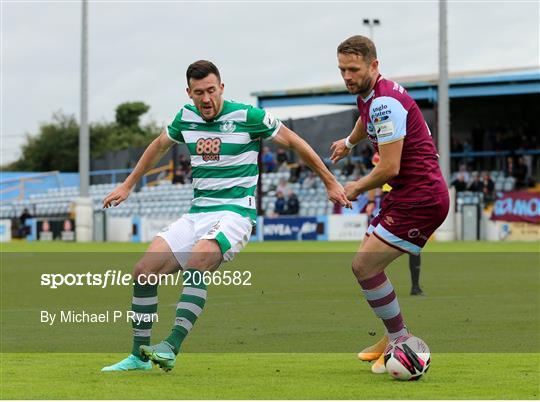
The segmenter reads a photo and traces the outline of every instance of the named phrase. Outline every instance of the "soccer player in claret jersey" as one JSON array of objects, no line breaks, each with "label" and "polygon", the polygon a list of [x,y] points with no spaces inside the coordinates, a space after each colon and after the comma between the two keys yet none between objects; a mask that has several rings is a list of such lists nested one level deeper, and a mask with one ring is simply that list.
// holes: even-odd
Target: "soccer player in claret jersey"
[{"label": "soccer player in claret jersey", "polygon": [[359,355],[361,360],[375,361],[371,368],[374,373],[385,373],[383,351],[388,342],[409,333],[402,316],[396,295],[392,286],[385,273],[385,268],[394,260],[404,253],[418,255],[430,236],[445,220],[449,207],[449,193],[438,164],[438,155],[429,130],[419,108],[402,86],[381,76],[374,43],[368,37],[354,36],[339,44],[337,51],[339,69],[349,92],[358,95],[357,102],[360,116],[349,136],[333,143],[331,159],[335,163],[349,154],[351,148],[364,138],[368,138],[380,155],[380,162],[370,173],[357,181],[347,183],[345,189],[348,199],[355,200],[361,193],[388,183],[393,189],[384,199],[378,216],[371,221],[370,227],[352,263],[352,269],[361,287],[365,298],[377,317],[381,318],[386,329],[386,335],[376,344],[363,350]]},{"label": "soccer player in claret jersey", "polygon": [[224,87],[217,67],[209,61],[201,60],[191,64],[187,70],[187,92],[193,103],[181,108],[174,120],[147,148],[131,174],[105,198],[103,204],[105,208],[117,205],[126,199],[139,179],[154,166],[174,143],[187,144],[191,157],[194,196],[190,211],[156,235],[142,259],[135,265],[132,309],[138,319],[132,321],[133,335],[132,352],[127,358],[111,366],[106,367],[101,371],[150,370],[150,360],[166,371],[173,368],[182,343],[203,311],[207,296],[207,288],[203,281],[197,280],[202,275],[189,275],[191,279],[183,288],[176,310],[176,319],[170,335],[160,343],[150,346],[152,320],[145,317],[154,317],[158,306],[157,285],[150,285],[141,280],[151,274],[163,274],[176,272],[180,269],[193,273],[216,270],[222,262],[231,261],[238,252],[243,249],[249,239],[256,216],[255,195],[259,172],[257,163],[261,139],[271,139],[278,145],[293,149],[319,176],[327,187],[328,199],[345,207],[351,207],[343,189],[312,148],[301,138],[264,110],[247,105],[228,101],[223,98]]},{"label": "soccer player in claret jersey", "polygon": [[[365,211],[368,217],[369,222],[377,216],[380,210],[381,205],[385,195],[386,195],[391,191],[391,187],[386,183],[381,187],[383,188],[372,189],[368,191],[368,202]],[[421,259],[420,254],[417,255],[409,253],[409,267],[412,285],[411,288],[411,295],[417,295],[421,296],[424,295],[419,283],[421,264]],[[375,167],[379,161],[379,156],[377,152],[372,156],[372,163]],[[374,227],[370,225],[368,229],[368,234],[373,231]]]}]

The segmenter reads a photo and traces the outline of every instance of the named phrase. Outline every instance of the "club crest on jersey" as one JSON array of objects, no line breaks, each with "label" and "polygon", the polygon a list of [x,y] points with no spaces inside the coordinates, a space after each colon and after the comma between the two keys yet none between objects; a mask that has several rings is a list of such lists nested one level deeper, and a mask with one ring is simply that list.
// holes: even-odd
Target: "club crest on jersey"
[{"label": "club crest on jersey", "polygon": [[220,131],[223,133],[233,133],[236,127],[233,121],[225,121],[220,127]]}]

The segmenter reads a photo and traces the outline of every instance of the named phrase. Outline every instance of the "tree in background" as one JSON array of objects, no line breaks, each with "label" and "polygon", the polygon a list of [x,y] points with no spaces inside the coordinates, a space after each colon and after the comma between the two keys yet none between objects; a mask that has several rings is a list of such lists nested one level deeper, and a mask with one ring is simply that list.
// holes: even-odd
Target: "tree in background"
[{"label": "tree in background", "polygon": [[140,116],[146,113],[151,108],[142,102],[127,102],[119,105],[116,109],[116,122],[120,127],[131,128],[135,130],[140,129],[139,124]]},{"label": "tree in background", "polygon": [[[26,143],[22,147],[22,155],[18,160],[2,168],[2,170],[21,171],[50,171],[57,170],[67,172],[78,172],[78,147],[79,125],[73,115],[66,115],[60,111],[53,114],[52,121],[41,124],[37,135],[33,136],[27,135]],[[95,159],[103,156],[105,152],[121,150],[131,147],[146,147],[159,133],[159,126],[153,121],[141,127],[139,118],[151,108],[143,102],[127,102],[116,106],[116,122],[103,122],[90,124],[90,136],[91,158]]]},{"label": "tree in background", "polygon": [[3,170],[26,171],[49,171],[53,170],[68,171],[77,171],[78,161],[78,144],[79,126],[74,117],[66,115],[60,111],[54,113],[51,122],[41,123],[38,135],[34,136],[27,135],[26,142],[22,147],[22,155],[18,160],[6,166]]}]

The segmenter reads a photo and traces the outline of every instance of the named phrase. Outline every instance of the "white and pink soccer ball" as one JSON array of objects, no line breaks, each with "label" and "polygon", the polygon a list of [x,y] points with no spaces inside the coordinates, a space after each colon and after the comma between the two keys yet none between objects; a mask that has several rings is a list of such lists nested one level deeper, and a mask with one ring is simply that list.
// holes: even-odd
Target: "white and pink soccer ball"
[{"label": "white and pink soccer ball", "polygon": [[399,380],[410,381],[418,380],[421,376],[427,372],[430,364],[430,351],[426,343],[419,338],[411,335],[402,336],[389,343],[384,352],[384,359],[387,372],[394,378]]}]

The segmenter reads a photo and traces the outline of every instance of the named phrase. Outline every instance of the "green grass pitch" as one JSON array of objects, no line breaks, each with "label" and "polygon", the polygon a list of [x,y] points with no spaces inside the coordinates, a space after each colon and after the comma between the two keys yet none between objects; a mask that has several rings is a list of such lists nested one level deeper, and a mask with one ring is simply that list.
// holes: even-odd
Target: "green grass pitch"
[{"label": "green grass pitch", "polygon": [[[427,375],[418,382],[406,383],[370,373],[369,364],[356,360],[356,351],[377,339],[369,333],[382,329],[362,298],[350,270],[350,259],[358,244],[350,242],[278,242],[253,243],[226,269],[247,268],[254,270],[251,288],[216,287],[210,292],[206,309],[189,337],[173,371],[166,374],[156,369],[150,372],[100,373],[100,368],[126,356],[130,348],[130,329],[128,323],[113,328],[85,327],[84,339],[74,330],[59,331],[48,342],[46,328],[30,328],[16,317],[36,312],[28,296],[34,289],[28,280],[31,267],[26,267],[22,255],[46,259],[41,252],[106,253],[117,256],[125,252],[126,270],[146,248],[145,244],[96,243],[84,244],[14,242],[2,245],[1,290],[2,352],[0,356],[0,398],[5,399],[538,399],[540,394],[540,271],[538,263],[539,243],[430,243],[425,249],[421,282],[428,296],[419,298],[408,295],[409,285],[407,262],[403,257],[390,267],[389,274],[396,289],[406,321],[416,334],[426,340],[432,349],[432,365]],[[160,292],[160,312],[167,317],[155,325],[154,338],[165,336],[169,330],[179,289],[169,287]],[[92,301],[96,307],[129,301],[129,289],[104,293],[103,299]],[[291,269],[284,261],[294,261],[293,267],[308,264],[307,268]],[[58,344],[74,352],[60,354]],[[65,269],[76,270],[78,265],[72,261]],[[15,257],[19,258],[16,268],[9,268]],[[77,346],[94,353],[78,353]],[[49,303],[61,303],[60,299],[50,298]],[[40,350],[49,343],[50,350]]]}]

